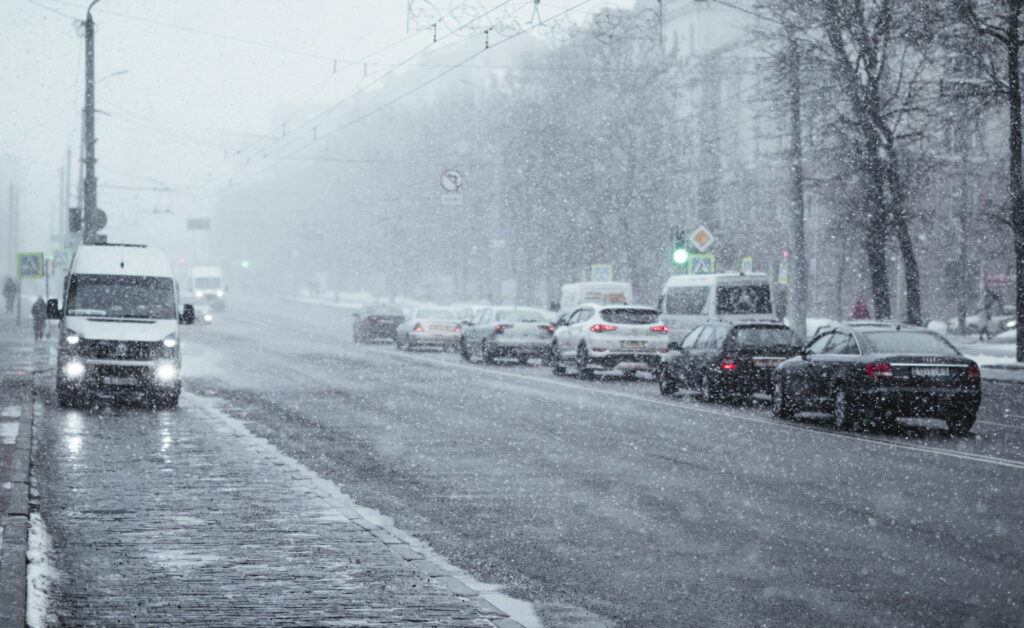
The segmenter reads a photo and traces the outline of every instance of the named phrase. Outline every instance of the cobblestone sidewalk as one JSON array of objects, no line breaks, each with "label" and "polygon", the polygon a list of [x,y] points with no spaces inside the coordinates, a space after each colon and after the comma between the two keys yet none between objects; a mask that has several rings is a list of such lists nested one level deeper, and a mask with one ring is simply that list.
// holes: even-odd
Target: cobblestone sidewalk
[{"label": "cobblestone sidewalk", "polygon": [[40,490],[40,512],[54,541],[53,560],[61,574],[51,588],[50,619],[60,625],[316,626],[520,626],[470,587],[457,570],[431,557],[413,540],[379,522],[306,468],[248,432],[240,422],[217,411],[212,401],[186,395],[179,411],[159,413],[141,409],[104,409],[93,412],[60,412],[48,406],[46,420],[36,419],[35,482]]}]

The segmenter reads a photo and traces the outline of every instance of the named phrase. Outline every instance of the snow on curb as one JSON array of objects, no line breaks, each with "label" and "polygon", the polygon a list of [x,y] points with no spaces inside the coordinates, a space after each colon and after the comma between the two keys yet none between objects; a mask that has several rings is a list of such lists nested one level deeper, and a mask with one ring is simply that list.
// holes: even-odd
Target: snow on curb
[{"label": "snow on curb", "polygon": [[43,628],[48,625],[55,625],[56,618],[48,615],[51,587],[58,577],[58,573],[51,563],[52,540],[46,529],[45,523],[38,513],[31,513],[29,521],[29,530],[27,558],[27,591],[25,624],[31,628]]}]

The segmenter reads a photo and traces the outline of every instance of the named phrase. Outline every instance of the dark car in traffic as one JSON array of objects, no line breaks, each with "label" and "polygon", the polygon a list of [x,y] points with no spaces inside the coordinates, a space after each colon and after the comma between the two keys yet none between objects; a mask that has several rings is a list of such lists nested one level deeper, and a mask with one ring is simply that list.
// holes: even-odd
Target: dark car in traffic
[{"label": "dark car in traffic", "polygon": [[836,428],[843,429],[893,425],[898,417],[931,418],[945,420],[951,435],[966,435],[974,424],[981,397],[980,369],[975,362],[965,357],[942,336],[920,327],[881,324],[876,326],[833,326],[816,335],[800,354],[781,363],[773,375],[772,408],[776,417],[788,420],[800,411],[831,412]]},{"label": "dark car in traffic", "polygon": [[672,343],[662,361],[658,376],[660,390],[663,395],[675,394],[680,388],[698,389],[703,400],[712,401],[728,398],[749,397],[755,394],[771,394],[771,374],[778,364],[800,352],[802,345],[797,335],[784,324],[759,321],[742,322],[728,321],[711,321],[694,329],[678,344]]},{"label": "dark car in traffic", "polygon": [[381,304],[371,304],[353,314],[353,343],[365,343],[374,340],[382,340],[395,341],[397,328],[405,319],[402,309],[396,306]]}]

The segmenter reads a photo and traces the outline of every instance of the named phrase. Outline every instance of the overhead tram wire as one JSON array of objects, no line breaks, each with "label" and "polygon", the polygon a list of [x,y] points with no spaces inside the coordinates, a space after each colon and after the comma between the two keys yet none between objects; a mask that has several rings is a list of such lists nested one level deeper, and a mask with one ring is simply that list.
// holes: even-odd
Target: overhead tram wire
[{"label": "overhead tram wire", "polygon": [[[494,43],[469,56],[461,62],[449,68],[362,115],[346,123],[321,137],[329,137],[341,132],[383,110],[447,75],[473,59],[496,47],[524,34],[532,30],[542,23],[537,23]],[[277,166],[313,145],[316,142],[310,141],[288,154],[278,158],[266,166],[243,177],[238,181],[232,180],[231,185],[235,184],[261,174]],[[567,13],[593,1],[594,0],[581,0],[581,1],[559,13],[553,15],[552,19],[559,17]],[[226,186],[212,191],[201,196],[206,196],[225,190]]]},{"label": "overhead tram wire", "polygon": [[72,20],[73,22],[77,22],[81,21],[80,18],[73,16],[43,4],[37,0],[26,0],[30,3],[38,7],[66,18]]}]

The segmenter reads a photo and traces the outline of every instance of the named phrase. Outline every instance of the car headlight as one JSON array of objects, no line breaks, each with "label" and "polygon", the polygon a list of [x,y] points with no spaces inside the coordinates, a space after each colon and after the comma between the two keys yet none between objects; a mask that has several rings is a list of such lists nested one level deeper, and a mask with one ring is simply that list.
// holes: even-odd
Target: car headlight
[{"label": "car headlight", "polygon": [[195,296],[196,298],[200,298],[203,296],[203,292],[202,291],[196,290],[195,292]]},{"label": "car headlight", "polygon": [[178,342],[176,334],[172,334],[163,339],[163,345],[168,348],[174,348]]},{"label": "car headlight", "polygon": [[1017,325],[1017,321],[1015,320],[1009,320],[1004,326],[1008,329],[1012,329],[1016,327]]},{"label": "car headlight", "polygon": [[222,298],[224,296],[224,292],[223,290],[219,290],[215,293],[218,298]]},{"label": "car headlight", "polygon": [[71,329],[65,330],[64,340],[66,344],[71,345],[76,345],[80,342],[81,338],[79,334]]},{"label": "car headlight", "polygon": [[203,316],[203,321],[207,323],[211,323],[213,319],[213,315],[209,313],[205,313]]},{"label": "car headlight", "polygon": [[68,378],[78,378],[84,375],[86,369],[84,363],[78,360],[74,360],[67,363],[63,369]]},{"label": "car headlight", "polygon": [[176,378],[177,373],[177,369],[175,365],[170,363],[160,363],[156,369],[156,375],[157,379],[163,382],[168,382]]}]

